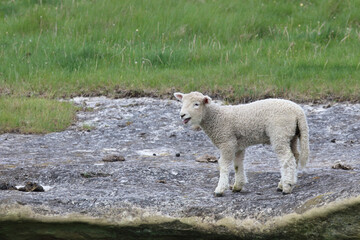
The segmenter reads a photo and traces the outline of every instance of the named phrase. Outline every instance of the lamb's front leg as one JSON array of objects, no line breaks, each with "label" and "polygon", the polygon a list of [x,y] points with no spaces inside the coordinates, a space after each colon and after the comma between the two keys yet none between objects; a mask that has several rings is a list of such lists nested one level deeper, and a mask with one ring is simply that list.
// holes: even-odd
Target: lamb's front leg
[{"label": "lamb's front leg", "polygon": [[234,161],[235,155],[235,150],[234,152],[232,148],[224,148],[226,149],[221,149],[221,155],[219,161],[220,174],[219,181],[214,193],[217,197],[223,196],[224,191],[229,188],[229,176],[230,166],[233,161]]}]

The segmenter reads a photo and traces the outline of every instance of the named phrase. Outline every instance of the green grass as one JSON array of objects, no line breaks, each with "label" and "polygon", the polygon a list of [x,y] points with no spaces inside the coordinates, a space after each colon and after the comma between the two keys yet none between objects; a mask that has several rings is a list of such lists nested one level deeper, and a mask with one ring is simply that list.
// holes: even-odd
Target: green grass
[{"label": "green grass", "polygon": [[70,125],[75,118],[76,108],[71,104],[67,102],[61,102],[54,100],[27,98],[4,98],[3,96],[0,100],[0,134],[7,132],[30,134],[39,134],[63,130]]},{"label": "green grass", "polygon": [[106,0],[102,1],[90,0],[24,0],[20,1],[0,0],[0,94],[15,97],[28,96],[50,98],[69,97],[77,95],[94,95],[125,96],[127,91],[140,95],[146,94],[161,95],[177,91],[187,92],[197,90],[235,102],[270,97],[282,97],[300,101],[329,100],[360,101],[360,0],[319,0],[315,1],[271,0],[216,1],[204,0],[151,0]]}]

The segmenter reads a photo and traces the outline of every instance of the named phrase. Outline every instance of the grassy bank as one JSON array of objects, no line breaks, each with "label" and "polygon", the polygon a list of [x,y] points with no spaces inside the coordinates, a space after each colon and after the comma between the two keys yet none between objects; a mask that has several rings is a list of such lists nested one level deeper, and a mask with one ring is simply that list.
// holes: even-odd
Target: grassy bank
[{"label": "grassy bank", "polygon": [[1,0],[0,8],[0,94],[15,97],[29,96],[50,98],[67,97],[78,95],[99,95],[120,96],[145,93],[155,95],[168,94],[176,90],[185,92],[196,90],[209,93],[214,96],[219,95],[234,102],[269,97],[283,97],[299,101],[306,101],[330,99],[360,101],[360,77],[360,2],[356,0],[278,1],[255,0],[231,1],[190,0],[186,1],[164,0],[146,1],[142,0],[106,1],[86,0],[73,1],[37,0],[9,1]]},{"label": "grassy bank", "polygon": [[34,134],[49,133],[47,132],[61,131],[70,125],[75,119],[76,108],[71,104],[67,102],[59,102],[54,100],[27,98],[6,98],[2,97],[0,100],[0,134],[7,132],[17,133]]}]

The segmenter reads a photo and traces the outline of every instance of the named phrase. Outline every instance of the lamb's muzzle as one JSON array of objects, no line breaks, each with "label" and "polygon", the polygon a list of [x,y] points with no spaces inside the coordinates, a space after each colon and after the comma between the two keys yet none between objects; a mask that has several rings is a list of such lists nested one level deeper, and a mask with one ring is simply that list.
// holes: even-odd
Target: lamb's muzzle
[{"label": "lamb's muzzle", "polygon": [[[270,99],[262,100],[247,104],[232,106],[222,106],[212,103],[211,98],[198,92],[192,92],[188,94],[178,93],[174,94],[176,98],[183,102],[180,114],[181,118],[186,125],[189,121],[194,128],[201,127],[215,145],[220,151],[219,168],[220,166],[220,176],[218,185],[215,190],[215,196],[221,196],[229,186],[229,165],[233,161],[235,170],[235,182],[232,188],[234,192],[241,190],[247,181],[243,161],[244,161],[245,149],[249,146],[257,144],[271,144],[279,159],[281,170],[281,179],[277,187],[286,194],[291,192],[297,181],[297,167],[304,167],[308,161],[309,149],[309,135],[307,122],[305,114],[301,107],[293,102],[281,99]],[[300,154],[298,151],[298,141],[300,141]]]},{"label": "lamb's muzzle", "polygon": [[191,117],[183,119],[183,123],[186,124],[191,120]]},{"label": "lamb's muzzle", "polygon": [[181,114],[181,118],[184,124],[187,124],[191,119],[191,117],[186,117],[186,114]]}]

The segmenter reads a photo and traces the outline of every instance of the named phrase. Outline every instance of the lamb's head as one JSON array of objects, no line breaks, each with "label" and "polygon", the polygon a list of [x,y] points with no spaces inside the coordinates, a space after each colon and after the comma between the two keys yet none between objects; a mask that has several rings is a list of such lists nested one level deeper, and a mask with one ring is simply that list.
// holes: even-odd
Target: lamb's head
[{"label": "lamb's head", "polygon": [[202,93],[198,92],[192,92],[187,94],[179,93],[174,93],[174,95],[178,100],[182,101],[182,107],[180,113],[181,119],[183,120],[184,124],[191,123],[192,127],[196,128],[199,127],[200,123],[201,123],[206,105],[210,103],[212,99],[208,96],[204,96]]}]

